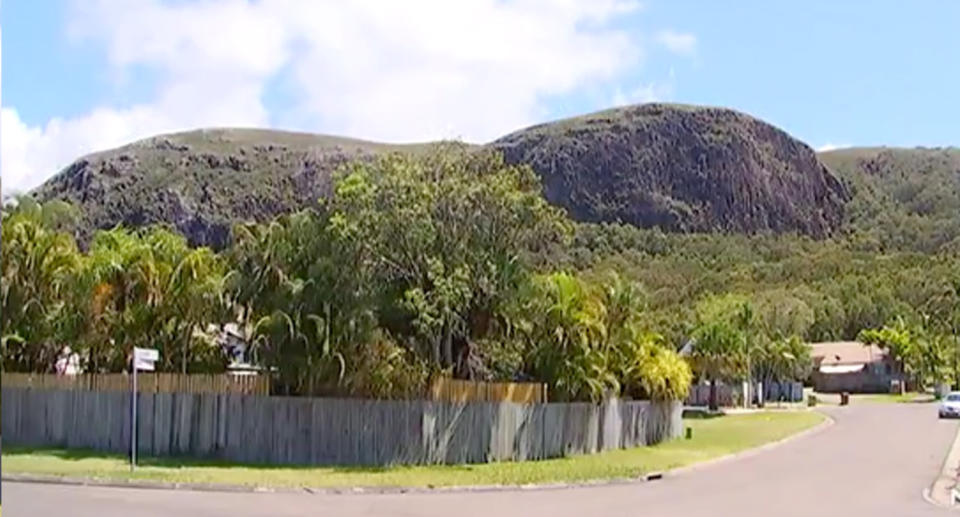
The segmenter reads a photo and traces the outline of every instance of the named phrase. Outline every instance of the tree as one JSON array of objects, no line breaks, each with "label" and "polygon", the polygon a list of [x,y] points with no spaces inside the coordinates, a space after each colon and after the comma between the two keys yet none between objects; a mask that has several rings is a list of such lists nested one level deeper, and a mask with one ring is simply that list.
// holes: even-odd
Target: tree
[{"label": "tree", "polygon": [[703,321],[698,325],[693,334],[693,346],[691,358],[695,370],[700,377],[709,381],[710,385],[709,407],[713,410],[718,409],[717,390],[717,381],[739,378],[745,371],[745,344],[743,332],[723,318],[715,317],[714,319]]},{"label": "tree", "polygon": [[[750,351],[752,357],[750,362],[754,377],[766,386],[774,382],[795,381],[800,381],[809,376],[812,366],[809,347],[796,334],[788,337],[782,337],[771,339],[764,335]],[[763,405],[762,398],[759,403]]]},{"label": "tree", "polygon": [[234,228],[235,242],[229,257],[234,270],[228,281],[228,290],[241,308],[241,317],[250,327],[254,339],[251,354],[267,367],[278,371],[280,389],[292,394],[337,393],[352,382],[351,376],[363,365],[371,367],[364,356],[365,347],[375,341],[376,317],[374,310],[380,291],[362,249],[341,234],[342,228],[311,210],[279,218],[268,225],[245,225]]},{"label": "tree", "polygon": [[525,281],[537,254],[564,239],[568,231],[566,218],[542,198],[538,177],[527,167],[507,166],[499,154],[475,151],[456,144],[446,144],[422,156],[387,155],[369,162],[354,162],[337,176],[333,195],[322,209],[332,235],[357,249],[356,255],[371,271],[383,292],[377,312],[381,324],[397,337],[410,343],[420,357],[427,358],[435,369],[451,371],[462,378],[481,374],[475,367],[476,343],[489,335],[507,302]]},{"label": "tree", "polygon": [[919,389],[923,389],[927,382],[939,383],[947,379],[947,367],[949,363],[950,343],[951,337],[938,332],[931,327],[930,318],[924,314],[918,323],[909,323],[902,317],[897,318],[894,322],[879,329],[865,329],[857,337],[866,344],[874,344],[887,350],[894,359],[898,361],[906,374],[914,378]]},{"label": "tree", "polygon": [[606,308],[602,301],[582,280],[568,273],[554,273],[533,278],[520,317],[516,323],[525,340],[530,356],[530,368],[534,377],[550,384],[552,395],[561,400],[600,400],[608,391],[619,391],[619,383],[611,367],[610,358],[604,346],[608,330],[603,321]]},{"label": "tree", "polygon": [[225,297],[226,283],[226,265],[224,260],[207,248],[198,248],[183,254],[177,262],[170,277],[169,296],[173,303],[172,311],[177,323],[177,331],[181,346],[181,373],[187,374],[196,332],[205,328],[205,323],[225,321],[229,314],[229,304]]},{"label": "tree", "polygon": [[212,362],[215,368],[223,368],[225,357],[210,343],[197,340],[197,334],[209,324],[220,324],[227,318],[224,294],[225,265],[223,260],[207,248],[190,249],[183,237],[163,228],[157,227],[135,232],[119,227],[95,235],[89,254],[84,259],[82,273],[75,283],[74,305],[78,308],[77,336],[90,371],[118,371],[128,368],[128,356],[133,347],[160,348],[159,371],[179,371],[185,374],[193,364],[206,371]]},{"label": "tree", "polygon": [[622,361],[619,374],[624,394],[632,394],[641,399],[666,400],[682,400],[687,397],[692,379],[692,372],[689,364],[675,351],[668,346],[661,335],[653,333],[644,333],[620,344]]},{"label": "tree", "polygon": [[0,285],[3,369],[9,371],[45,371],[52,368],[59,354],[67,320],[71,309],[65,302],[67,292],[80,264],[80,258],[73,239],[67,234],[57,230],[64,207],[59,204],[41,205],[23,197],[15,206],[5,206],[2,218],[2,285]]}]

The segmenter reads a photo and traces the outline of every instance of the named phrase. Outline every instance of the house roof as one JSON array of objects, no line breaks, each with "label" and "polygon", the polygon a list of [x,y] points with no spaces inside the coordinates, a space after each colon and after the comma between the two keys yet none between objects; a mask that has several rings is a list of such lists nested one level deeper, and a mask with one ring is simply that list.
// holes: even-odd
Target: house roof
[{"label": "house roof", "polygon": [[842,342],[811,343],[811,356],[815,363],[821,366],[865,364],[882,361],[886,358],[887,353],[876,345],[866,345],[860,342],[852,341]]}]

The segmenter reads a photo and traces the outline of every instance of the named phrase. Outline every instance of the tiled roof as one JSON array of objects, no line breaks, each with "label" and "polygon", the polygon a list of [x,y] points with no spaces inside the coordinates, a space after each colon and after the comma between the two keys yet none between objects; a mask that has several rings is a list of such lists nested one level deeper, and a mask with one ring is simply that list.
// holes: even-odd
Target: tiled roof
[{"label": "tiled roof", "polygon": [[861,364],[881,361],[886,357],[887,353],[875,345],[865,345],[859,342],[851,341],[840,342],[810,343],[812,357],[815,363],[822,365]]}]

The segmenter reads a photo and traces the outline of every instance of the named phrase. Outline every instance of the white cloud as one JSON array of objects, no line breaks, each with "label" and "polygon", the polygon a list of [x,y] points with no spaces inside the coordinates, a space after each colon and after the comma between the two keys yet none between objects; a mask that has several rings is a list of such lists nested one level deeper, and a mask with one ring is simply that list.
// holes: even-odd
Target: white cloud
[{"label": "white cloud", "polygon": [[695,54],[697,45],[697,39],[694,34],[678,32],[673,30],[668,29],[657,32],[655,39],[660,44],[672,52],[677,54],[689,56]]},{"label": "white cloud", "polygon": [[[75,0],[70,13],[69,34],[74,40],[102,45],[117,77],[128,77],[146,68],[157,73],[156,97],[135,106],[103,106],[75,119],[53,119],[40,126],[25,125],[13,107],[3,107],[2,165],[5,189],[31,189],[79,155],[159,133],[203,126],[264,126],[289,114],[267,112],[262,99],[268,83],[281,78],[295,93],[296,117],[315,131],[391,141],[414,141],[446,137],[483,141],[539,120],[546,99],[593,85],[605,85],[642,62],[642,50],[634,36],[609,26],[614,17],[640,8],[636,1],[518,0],[507,2],[496,0],[429,0],[400,2],[317,0],[203,0],[171,3],[158,0]],[[621,95],[626,99],[658,98],[665,94],[653,83]]]},{"label": "white cloud", "polygon": [[825,152],[851,147],[851,144],[839,144],[827,143],[823,145],[816,148],[816,152]]},{"label": "white cloud", "polygon": [[676,80],[675,71],[672,67],[669,73],[668,79],[664,81],[656,81],[642,84],[632,89],[625,91],[620,86],[615,89],[610,102],[613,107],[635,104],[669,101],[673,98]]},{"label": "white cloud", "polygon": [[651,82],[625,92],[621,88],[617,88],[614,92],[611,103],[614,107],[635,104],[658,102],[669,100],[672,96],[673,92],[673,86],[669,83],[663,83]]}]

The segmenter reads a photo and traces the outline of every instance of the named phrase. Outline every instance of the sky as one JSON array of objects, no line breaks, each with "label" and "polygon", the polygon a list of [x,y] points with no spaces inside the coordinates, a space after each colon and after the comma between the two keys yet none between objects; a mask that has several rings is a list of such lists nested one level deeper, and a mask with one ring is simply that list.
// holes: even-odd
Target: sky
[{"label": "sky", "polygon": [[29,191],[81,155],[158,134],[202,127],[272,127],[395,142],[453,138],[482,143],[527,125],[621,105],[657,101],[724,106],[745,112],[777,125],[817,149],[873,145],[936,147],[960,143],[960,0],[739,0],[728,2],[703,0],[273,0],[2,0],[0,7],[0,171],[4,193]]}]

